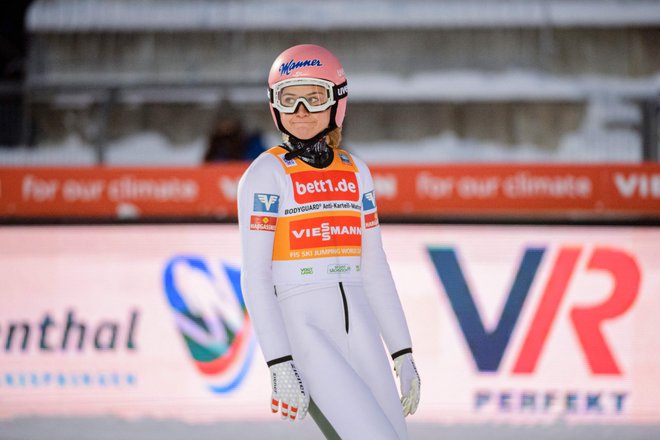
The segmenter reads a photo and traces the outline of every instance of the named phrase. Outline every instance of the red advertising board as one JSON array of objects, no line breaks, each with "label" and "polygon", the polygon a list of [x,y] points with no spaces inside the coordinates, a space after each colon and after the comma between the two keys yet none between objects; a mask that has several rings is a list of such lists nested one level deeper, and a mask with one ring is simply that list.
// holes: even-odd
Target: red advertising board
[{"label": "red advertising board", "polygon": [[182,217],[205,217],[232,218],[236,216],[236,193],[238,181],[246,166],[243,162],[218,166],[203,166],[192,168],[123,168],[119,167],[45,168],[0,168],[0,214],[9,217],[51,218],[56,217],[72,218],[101,217],[117,218]]},{"label": "red advertising board", "polygon": [[389,167],[385,166],[373,167],[380,215],[410,216],[475,216],[592,218],[626,216],[659,218],[660,214],[660,164],[622,165],[474,165],[463,165]]},{"label": "red advertising board", "polygon": [[[590,219],[601,220],[622,218],[643,219],[660,219],[660,164],[600,165],[554,165],[528,164],[506,165],[463,164],[459,165],[371,165],[381,218],[512,218]],[[172,168],[132,168],[110,167],[60,168],[39,167],[0,168],[0,216],[11,219],[94,218],[207,218],[236,219],[236,192],[239,179],[248,164],[239,162],[218,165]]]}]

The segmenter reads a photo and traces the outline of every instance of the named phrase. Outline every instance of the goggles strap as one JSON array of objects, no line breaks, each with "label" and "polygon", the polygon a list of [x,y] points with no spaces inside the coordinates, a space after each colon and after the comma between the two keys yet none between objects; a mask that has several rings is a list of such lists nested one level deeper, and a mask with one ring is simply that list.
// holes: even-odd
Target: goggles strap
[{"label": "goggles strap", "polygon": [[347,81],[344,81],[344,82],[338,85],[334,85],[333,88],[333,93],[335,101],[337,101],[340,99],[346,98],[348,95]]}]

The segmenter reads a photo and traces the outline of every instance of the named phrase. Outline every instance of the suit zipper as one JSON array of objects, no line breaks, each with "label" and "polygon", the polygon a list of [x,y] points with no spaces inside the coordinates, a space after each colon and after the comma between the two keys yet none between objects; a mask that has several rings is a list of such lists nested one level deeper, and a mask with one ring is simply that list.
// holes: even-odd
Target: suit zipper
[{"label": "suit zipper", "polygon": [[348,335],[349,329],[349,316],[347,300],[345,292],[343,287],[343,283],[339,281],[339,286],[342,298],[344,312],[345,326],[345,330]]}]

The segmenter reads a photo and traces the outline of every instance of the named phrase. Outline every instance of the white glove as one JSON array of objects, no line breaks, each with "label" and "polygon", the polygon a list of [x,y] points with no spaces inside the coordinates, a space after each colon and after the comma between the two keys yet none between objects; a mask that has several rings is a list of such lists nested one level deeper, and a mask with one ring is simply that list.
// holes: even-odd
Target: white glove
[{"label": "white glove", "polygon": [[309,403],[309,396],[305,389],[300,376],[292,360],[288,360],[276,364],[269,367],[271,378],[272,393],[271,400],[271,409],[273,413],[277,413],[281,409],[282,420],[288,418],[293,422],[296,418],[300,420],[304,418],[307,412]]},{"label": "white glove", "polygon": [[394,359],[394,368],[397,376],[400,380],[401,401],[403,408],[404,417],[415,413],[420,399],[420,378],[414,363],[413,358],[411,353],[406,353],[399,356]]}]

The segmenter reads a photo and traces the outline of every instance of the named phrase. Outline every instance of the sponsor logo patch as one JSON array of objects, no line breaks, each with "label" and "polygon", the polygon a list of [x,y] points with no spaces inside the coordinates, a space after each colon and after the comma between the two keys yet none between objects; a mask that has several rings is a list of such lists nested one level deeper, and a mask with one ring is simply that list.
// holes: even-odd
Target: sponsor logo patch
[{"label": "sponsor logo patch", "polygon": [[250,230],[269,231],[274,232],[276,229],[277,217],[252,215],[250,219]]},{"label": "sponsor logo patch", "polygon": [[305,268],[300,268],[300,274],[303,275],[312,275],[313,273],[313,268],[311,267],[303,267]]},{"label": "sponsor logo patch", "polygon": [[297,165],[295,160],[293,159],[286,159],[285,156],[288,153],[283,153],[277,156],[282,160],[286,167],[290,167],[295,166]]},{"label": "sponsor logo patch", "polygon": [[350,265],[346,264],[333,264],[328,266],[327,270],[328,274],[348,273],[352,270],[351,269]]},{"label": "sponsor logo patch", "polygon": [[293,186],[294,198],[298,204],[303,204],[312,202],[341,200],[352,201],[359,201],[359,196],[358,185],[355,173],[347,171],[332,170],[327,172],[308,171],[291,174]]},{"label": "sponsor logo patch", "polygon": [[277,213],[279,209],[279,196],[273,194],[255,193],[254,196],[253,210],[256,212],[262,212]]},{"label": "sponsor logo patch", "polygon": [[376,208],[375,194],[373,190],[363,194],[362,200],[363,208],[364,211],[368,211]]},{"label": "sponsor logo patch", "polygon": [[343,153],[339,152],[341,153],[338,153],[340,159],[342,163],[349,165],[353,164],[350,158],[347,154]]},{"label": "sponsor logo patch", "polygon": [[374,213],[366,214],[365,217],[365,228],[368,229],[373,228],[379,226],[379,222],[377,212],[372,212]]},{"label": "sponsor logo patch", "polygon": [[359,217],[347,216],[335,216],[331,217],[313,218],[290,222],[290,249],[300,249],[339,246],[361,246],[361,223]]}]

